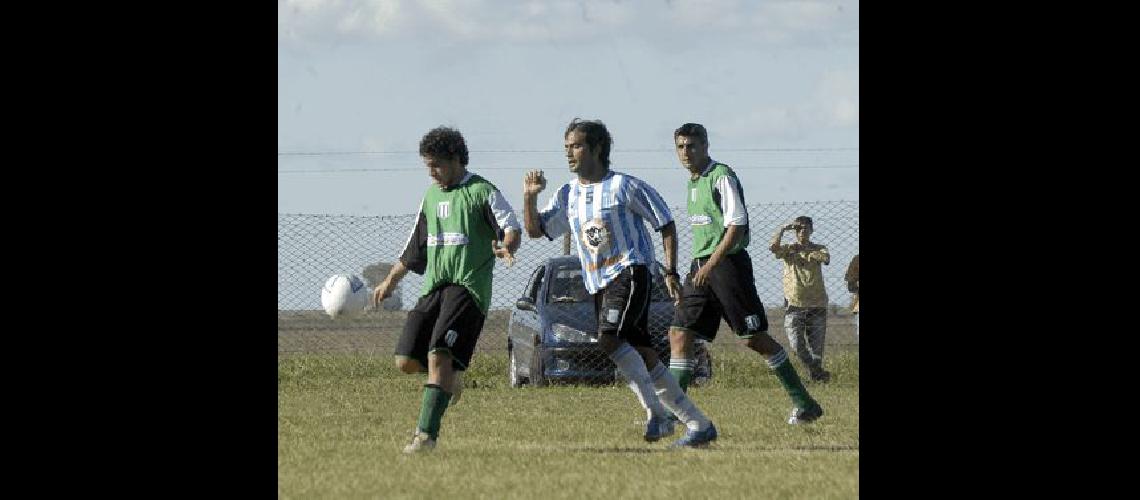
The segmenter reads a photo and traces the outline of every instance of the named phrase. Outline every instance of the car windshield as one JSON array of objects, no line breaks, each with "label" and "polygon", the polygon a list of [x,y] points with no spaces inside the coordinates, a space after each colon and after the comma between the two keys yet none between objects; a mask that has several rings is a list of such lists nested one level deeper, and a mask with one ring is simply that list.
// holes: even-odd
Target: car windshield
[{"label": "car windshield", "polygon": [[[592,297],[585,288],[581,268],[574,264],[559,267],[554,271],[547,299],[548,303],[573,302],[586,302],[591,301]],[[653,277],[653,283],[651,295],[651,301],[669,301],[664,282],[660,275],[655,273]]]},{"label": "car windshield", "polygon": [[569,302],[586,302],[592,298],[586,289],[584,285],[581,268],[576,265],[571,266],[563,266],[554,270],[548,297],[548,303]]}]

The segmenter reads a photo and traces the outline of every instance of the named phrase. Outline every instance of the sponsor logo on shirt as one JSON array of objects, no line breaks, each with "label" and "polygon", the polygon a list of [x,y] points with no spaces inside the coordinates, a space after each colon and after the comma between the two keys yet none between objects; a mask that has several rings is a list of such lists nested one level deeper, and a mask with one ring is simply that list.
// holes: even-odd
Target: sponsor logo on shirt
[{"label": "sponsor logo on shirt", "polygon": [[695,215],[689,215],[690,224],[695,226],[712,224],[712,220],[711,216],[702,214]]},{"label": "sponsor logo on shirt", "polygon": [[427,244],[429,247],[436,246],[449,246],[464,245],[468,243],[468,236],[463,233],[444,233],[436,235],[427,235]]}]

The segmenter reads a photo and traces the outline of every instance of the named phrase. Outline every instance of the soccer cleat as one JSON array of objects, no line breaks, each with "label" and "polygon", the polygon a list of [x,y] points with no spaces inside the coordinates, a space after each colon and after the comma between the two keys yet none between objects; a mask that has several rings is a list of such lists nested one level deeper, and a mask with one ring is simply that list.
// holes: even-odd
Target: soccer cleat
[{"label": "soccer cleat", "polygon": [[647,442],[654,442],[664,437],[674,434],[675,430],[673,421],[664,416],[652,416],[646,422],[646,426],[644,438]]},{"label": "soccer cleat", "polygon": [[792,412],[788,420],[788,424],[795,425],[814,422],[818,418],[823,415],[823,411],[822,407],[816,404],[807,409],[793,408]]},{"label": "soccer cleat", "polygon": [[413,434],[412,439],[408,445],[406,445],[403,451],[406,454],[412,454],[431,451],[436,447],[436,440],[431,438],[427,433],[424,433],[416,429]]},{"label": "soccer cleat", "polygon": [[461,396],[463,389],[463,377],[464,371],[455,371],[450,400],[449,402],[449,406],[455,406],[458,402]]},{"label": "soccer cleat", "polygon": [[811,380],[814,382],[826,383],[830,381],[831,377],[831,373],[825,370],[820,370],[815,372],[810,375]]},{"label": "soccer cleat", "polygon": [[718,434],[715,425],[710,422],[708,428],[699,431],[687,429],[685,435],[670,445],[670,448],[678,448],[682,447],[697,448],[707,447],[711,442],[717,440]]}]

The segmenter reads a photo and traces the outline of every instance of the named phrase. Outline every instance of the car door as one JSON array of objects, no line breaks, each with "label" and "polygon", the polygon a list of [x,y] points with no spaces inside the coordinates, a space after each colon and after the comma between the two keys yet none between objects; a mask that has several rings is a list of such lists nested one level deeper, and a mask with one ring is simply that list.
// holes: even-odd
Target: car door
[{"label": "car door", "polygon": [[539,298],[546,271],[546,265],[540,265],[533,271],[523,295],[518,301],[529,301],[533,306],[532,310],[520,309],[516,303],[516,308],[512,310],[508,327],[508,348],[528,369],[534,347],[534,340],[541,330],[539,319],[539,309],[541,305]]}]

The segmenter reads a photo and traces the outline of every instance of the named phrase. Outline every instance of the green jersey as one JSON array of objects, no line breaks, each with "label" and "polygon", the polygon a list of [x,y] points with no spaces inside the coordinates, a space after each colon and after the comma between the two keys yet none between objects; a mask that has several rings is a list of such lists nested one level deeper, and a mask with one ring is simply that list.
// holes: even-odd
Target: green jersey
[{"label": "green jersey", "polygon": [[692,250],[692,259],[710,256],[723,239],[728,225],[742,226],[743,234],[725,255],[732,255],[747,247],[749,242],[748,215],[745,206],[743,190],[734,171],[725,164],[710,160],[710,165],[694,180],[690,180],[688,186],[689,195],[687,209],[693,237]]},{"label": "green jersey", "polygon": [[493,240],[502,240],[504,230],[520,231],[520,227],[512,209],[494,185],[479,176],[469,172],[459,183],[445,190],[434,183],[428,190],[422,202],[415,227],[400,260],[412,271],[425,276],[421,297],[443,285],[456,284],[465,286],[485,315],[489,307],[492,288],[492,270],[494,265]]}]

